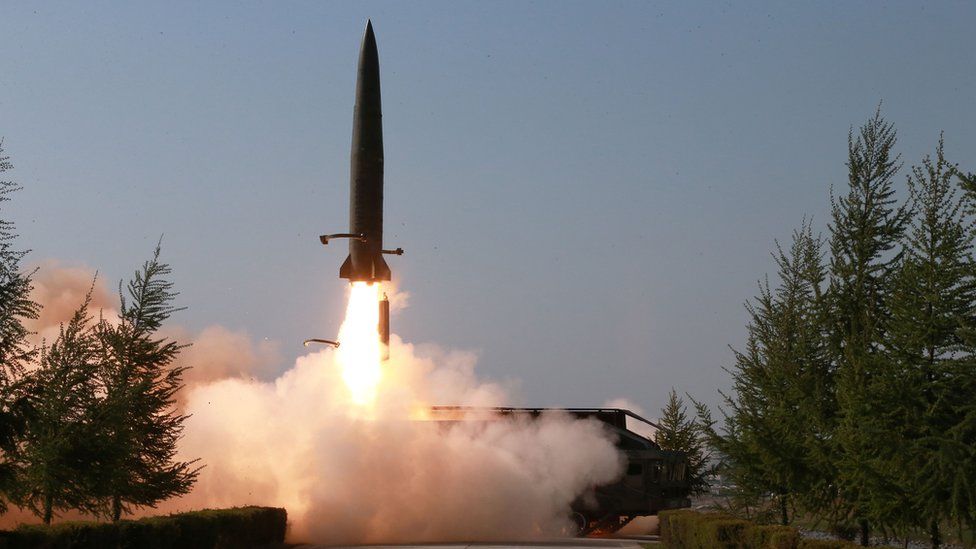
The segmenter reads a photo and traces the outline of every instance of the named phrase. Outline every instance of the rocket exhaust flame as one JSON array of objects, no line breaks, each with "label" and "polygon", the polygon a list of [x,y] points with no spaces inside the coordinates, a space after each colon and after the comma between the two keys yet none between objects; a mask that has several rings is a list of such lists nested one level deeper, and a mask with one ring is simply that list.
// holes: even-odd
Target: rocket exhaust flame
[{"label": "rocket exhaust flame", "polygon": [[353,402],[361,406],[371,406],[375,400],[382,373],[381,363],[383,359],[384,352],[379,333],[380,319],[380,283],[351,282],[350,291],[345,320],[341,326],[339,334],[341,345],[338,349],[336,358]]}]

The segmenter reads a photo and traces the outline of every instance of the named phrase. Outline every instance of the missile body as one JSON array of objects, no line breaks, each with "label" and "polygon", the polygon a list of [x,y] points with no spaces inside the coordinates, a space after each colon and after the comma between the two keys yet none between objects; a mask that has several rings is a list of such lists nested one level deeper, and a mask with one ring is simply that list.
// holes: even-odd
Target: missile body
[{"label": "missile body", "polygon": [[384,252],[400,254],[403,250],[383,251],[383,186],[384,164],[379,66],[376,42],[371,23],[367,22],[359,58],[353,124],[350,181],[350,228],[348,234],[326,235],[319,238],[326,244],[330,238],[343,237],[349,238],[349,255],[340,268],[340,277],[353,281],[373,282],[391,280],[391,271],[383,257]]}]

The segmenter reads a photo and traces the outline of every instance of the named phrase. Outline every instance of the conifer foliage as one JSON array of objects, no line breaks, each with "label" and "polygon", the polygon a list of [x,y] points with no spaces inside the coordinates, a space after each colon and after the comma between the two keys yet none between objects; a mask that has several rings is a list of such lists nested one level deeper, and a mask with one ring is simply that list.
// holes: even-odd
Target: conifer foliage
[{"label": "conifer foliage", "polygon": [[934,158],[924,157],[921,166],[914,166],[907,180],[914,212],[911,226],[904,239],[904,257],[895,279],[891,300],[892,319],[889,341],[890,375],[877,381],[879,398],[894,412],[882,415],[878,422],[887,433],[885,446],[879,448],[878,459],[889,481],[897,490],[876,498],[875,507],[881,511],[879,518],[902,528],[908,525],[927,527],[934,546],[941,542],[940,524],[954,516],[952,489],[957,471],[939,458],[944,452],[943,436],[959,421],[959,410],[975,393],[963,394],[958,389],[966,383],[959,368],[966,344],[962,337],[976,299],[970,254],[973,243],[972,225],[965,218],[966,203],[957,191],[954,167],[945,160],[941,138]]},{"label": "conifer foliage", "polygon": [[659,429],[654,433],[655,442],[664,450],[683,452],[687,459],[687,477],[690,483],[691,492],[695,494],[704,493],[708,487],[707,477],[710,471],[709,467],[710,455],[706,438],[702,426],[696,417],[688,415],[684,402],[672,387],[667,405],[662,409],[658,425]]},{"label": "conifer foliage", "polygon": [[[176,310],[170,267],[160,260],[160,246],[124,289],[120,284],[120,312],[117,319],[92,318],[91,292],[52,342],[32,346],[26,321],[37,318],[41,306],[30,298],[32,273],[24,271],[21,262],[26,252],[16,249],[13,222],[0,218],[0,513],[11,503],[31,510],[48,523],[63,510],[77,510],[118,520],[125,513],[190,491],[199,470],[194,461],[178,461],[176,455],[185,417],[175,409],[175,394],[181,389],[184,368],[173,363],[184,346],[159,334],[163,325]],[[0,203],[6,202],[19,187],[11,181],[0,180]],[[0,175],[13,168],[0,145]]]},{"label": "conifer foliage", "polygon": [[31,390],[31,406],[27,428],[20,451],[22,503],[49,524],[57,511],[76,509],[94,513],[97,509],[97,502],[93,495],[93,472],[100,466],[102,449],[97,446],[99,425],[92,419],[98,404],[96,380],[98,353],[88,306],[91,298],[90,291],[84,302],[67,324],[61,327],[59,336],[50,346],[41,350],[38,368],[27,377]]},{"label": "conifer foliage", "polygon": [[[28,252],[17,248],[14,242],[16,238],[14,222],[0,218],[0,385],[8,387],[23,370],[24,366],[35,357],[36,351],[26,342],[29,332],[23,321],[37,318],[41,306],[30,298],[30,292],[32,288],[31,273],[26,273],[22,270],[21,261]],[[0,179],[0,205],[10,200],[12,193],[20,190],[20,186],[10,180]],[[13,165],[4,153],[2,139],[0,139],[0,177],[6,172],[13,169]]]},{"label": "conifer foliage", "polygon": [[183,367],[174,366],[174,362],[183,346],[159,334],[159,329],[172,314],[180,309],[172,306],[176,293],[167,277],[171,271],[168,265],[160,261],[160,249],[158,245],[153,256],[123,289],[120,284],[120,311],[117,323],[101,322],[96,330],[101,353],[98,377],[105,396],[101,403],[102,437],[107,449],[105,467],[99,482],[108,515],[115,521],[135,507],[150,506],[168,498],[187,493],[194,483],[198,469],[193,462],[175,461],[177,446],[186,416],[175,410],[175,394],[182,386]]},{"label": "conifer foliage", "polygon": [[699,413],[715,447],[725,459],[725,472],[734,483],[745,490],[743,501],[753,502],[768,494],[775,500],[779,522],[785,525],[790,522],[789,511],[799,497],[811,498],[824,478],[831,475],[829,462],[823,458],[822,444],[829,437],[824,428],[833,412],[829,365],[822,327],[821,291],[825,278],[822,257],[822,239],[813,234],[811,224],[806,221],[794,232],[791,245],[786,249],[777,244],[773,257],[778,267],[779,284],[773,289],[767,279],[760,283],[758,296],[746,306],[750,318],[746,346],[742,351],[733,349],[736,362],[731,371],[734,392],[724,396],[725,414],[720,433],[701,407]]},{"label": "conifer foliage", "polygon": [[[6,511],[8,502],[12,500],[18,491],[18,453],[20,440],[24,433],[29,405],[27,386],[23,381],[24,368],[37,358],[37,352],[28,342],[29,331],[24,322],[38,317],[40,306],[29,297],[32,288],[31,274],[23,271],[21,263],[27,252],[17,248],[14,242],[16,237],[14,223],[3,216],[0,220],[0,512]],[[13,169],[13,165],[4,153],[2,139],[0,139],[0,206],[9,201],[12,194],[21,188],[17,184],[5,178],[3,174]]]},{"label": "conifer foliage", "polygon": [[724,398],[723,419],[717,426],[707,408],[698,405],[699,420],[721,460],[720,469],[734,483],[738,498],[777,510],[780,522],[789,522],[791,508],[842,529],[855,528],[865,546],[873,532],[883,536],[925,535],[933,547],[941,546],[947,527],[976,526],[976,264],[973,259],[976,211],[976,175],[962,172],[945,158],[943,141],[906,174],[907,196],[900,201],[896,184],[901,166],[895,130],[878,112],[848,136],[847,186],[832,197],[826,252],[807,221],[794,233],[792,245],[785,249],[776,244],[777,283],[761,282],[758,294],[748,305],[747,343],[743,349],[734,349],[733,388]]},{"label": "conifer foliage", "polygon": [[860,528],[862,545],[867,543],[871,518],[877,518],[872,494],[887,493],[893,489],[876,458],[877,449],[886,443],[887,432],[879,418],[888,413],[879,400],[880,383],[893,373],[885,352],[891,317],[888,303],[892,290],[892,281],[901,257],[899,246],[909,219],[908,206],[898,203],[893,182],[901,163],[894,151],[896,132],[893,126],[882,118],[879,109],[848,141],[848,188],[845,196],[831,200],[829,299],[831,345],[837,373],[838,424],[830,444],[836,445],[834,458],[839,470],[836,480],[839,516],[857,522]]}]

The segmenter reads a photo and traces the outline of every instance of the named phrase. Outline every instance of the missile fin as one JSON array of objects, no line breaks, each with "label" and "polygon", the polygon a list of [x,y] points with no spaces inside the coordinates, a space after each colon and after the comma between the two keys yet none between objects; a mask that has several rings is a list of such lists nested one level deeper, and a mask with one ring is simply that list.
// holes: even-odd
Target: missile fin
[{"label": "missile fin", "polygon": [[376,255],[373,260],[373,278],[376,280],[380,280],[387,281],[391,280],[392,276],[391,270],[382,255]]},{"label": "missile fin", "polygon": [[341,267],[339,273],[340,278],[352,279],[353,275],[352,270],[352,256],[348,255]]}]

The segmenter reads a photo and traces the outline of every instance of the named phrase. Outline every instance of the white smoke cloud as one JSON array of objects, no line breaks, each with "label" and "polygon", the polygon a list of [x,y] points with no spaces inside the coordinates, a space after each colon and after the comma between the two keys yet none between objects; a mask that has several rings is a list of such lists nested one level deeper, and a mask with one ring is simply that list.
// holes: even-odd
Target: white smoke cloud
[{"label": "white smoke cloud", "polygon": [[168,335],[178,341],[191,342],[190,346],[183,350],[179,359],[179,363],[191,366],[184,376],[184,380],[189,386],[231,377],[243,377],[266,381],[273,380],[281,363],[279,342],[266,339],[255,342],[248,333],[241,331],[234,331],[219,325],[212,325],[195,334],[190,334],[183,330],[171,330]]},{"label": "white smoke cloud", "polygon": [[[365,412],[351,402],[331,348],[299,358],[291,369],[275,378],[281,366],[277,344],[266,341],[255,342],[248,334],[213,325],[196,334],[178,326],[168,326],[163,334],[192,345],[181,354],[179,363],[191,366],[179,404],[188,415],[179,459],[200,459],[205,468],[191,494],[139,512],[144,515],[204,508],[257,504],[286,507],[290,517],[289,539],[322,543],[366,543],[428,541],[528,539],[567,531],[570,504],[597,485],[613,481],[623,472],[623,458],[613,439],[598,422],[551,412],[532,422],[528,418],[484,421],[444,422],[426,420],[430,405],[497,406],[510,404],[514,382],[503,384],[482,381],[475,376],[476,354],[427,344],[413,345],[391,336],[391,360],[384,362],[377,406]],[[51,261],[40,264],[33,295],[45,308],[32,328],[50,340],[83,300],[95,273],[90,269]],[[92,307],[112,319],[119,299],[100,278],[94,286]],[[392,310],[403,310],[410,294],[387,287]],[[1,521],[8,526],[28,517],[14,509]]]},{"label": "white smoke cloud", "polygon": [[383,291],[389,300],[391,313],[400,312],[408,307],[411,296],[409,292],[400,289],[395,282],[384,283]]},{"label": "white smoke cloud", "polygon": [[430,346],[416,347],[391,337],[391,360],[385,364],[379,406],[366,418],[351,403],[330,350],[299,358],[294,368],[270,384],[233,378],[192,388],[187,399],[188,421],[181,451],[184,457],[199,457],[207,464],[193,493],[172,505],[174,509],[251,504],[284,506],[290,512],[291,539],[321,543],[369,543],[427,541],[526,539],[564,532],[571,503],[594,486],[612,481],[622,473],[622,457],[602,425],[595,421],[580,421],[556,412],[537,419],[443,422],[422,420],[428,403],[486,406],[506,404],[505,395],[499,385],[480,383],[474,376],[472,355],[437,351]]},{"label": "white smoke cloud", "polygon": [[[162,335],[190,345],[179,355],[178,364],[190,366],[183,378],[188,386],[230,377],[245,377],[271,381],[279,371],[281,361],[278,342],[267,340],[255,341],[244,331],[234,331],[219,325],[208,326],[198,333],[194,333],[178,325],[168,325],[162,331]],[[69,321],[74,312],[81,306],[88,291],[93,292],[89,310],[96,319],[99,315],[112,322],[118,315],[119,298],[117,290],[110,290],[105,276],[96,277],[95,269],[86,266],[69,264],[56,260],[46,260],[36,264],[31,297],[42,306],[38,318],[25,322],[26,327],[32,331],[31,344],[38,345],[45,341],[49,344],[57,338],[61,325]]]},{"label": "white smoke cloud", "polygon": [[69,321],[74,312],[83,304],[86,295],[90,289],[92,293],[91,310],[95,312],[103,310],[106,318],[115,318],[118,304],[118,295],[108,289],[103,277],[96,279],[94,270],[84,265],[73,265],[54,260],[46,260],[37,264],[33,280],[32,298],[43,306],[37,319],[25,321],[26,327],[34,333],[31,337],[31,343],[38,345],[43,341],[51,342],[58,337],[61,323]]}]

